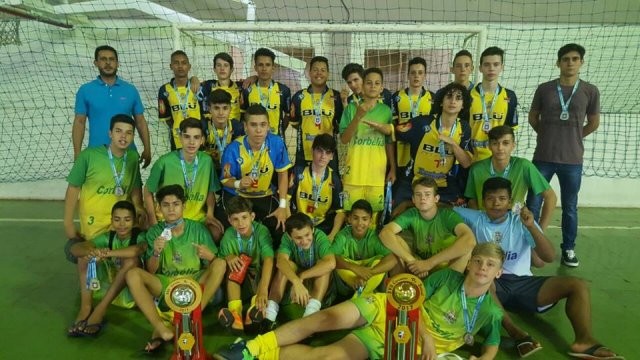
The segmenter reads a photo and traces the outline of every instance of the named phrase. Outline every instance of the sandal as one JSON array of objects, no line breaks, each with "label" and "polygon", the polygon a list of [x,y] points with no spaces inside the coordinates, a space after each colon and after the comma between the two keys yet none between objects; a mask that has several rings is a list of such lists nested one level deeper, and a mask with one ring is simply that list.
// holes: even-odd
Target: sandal
[{"label": "sandal", "polygon": [[516,341],[516,348],[520,357],[525,358],[541,350],[542,350],[542,346],[529,335]]}]

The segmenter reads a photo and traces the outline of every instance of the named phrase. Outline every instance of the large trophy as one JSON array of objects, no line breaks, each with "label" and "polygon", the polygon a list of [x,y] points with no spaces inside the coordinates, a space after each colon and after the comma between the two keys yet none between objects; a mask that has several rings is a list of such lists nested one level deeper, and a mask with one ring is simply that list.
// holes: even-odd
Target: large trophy
[{"label": "large trophy", "polygon": [[384,358],[386,360],[413,360],[419,358],[417,354],[418,344],[418,328],[420,320],[420,308],[425,298],[425,288],[420,278],[410,274],[400,274],[392,277],[387,287],[386,320]]},{"label": "large trophy", "polygon": [[165,301],[169,307],[174,313],[173,323],[174,331],[174,339],[175,345],[171,360],[203,360],[214,359],[204,350],[202,327],[202,315],[201,310],[202,290],[200,284],[191,278],[187,277],[180,277],[171,282],[165,292]]}]

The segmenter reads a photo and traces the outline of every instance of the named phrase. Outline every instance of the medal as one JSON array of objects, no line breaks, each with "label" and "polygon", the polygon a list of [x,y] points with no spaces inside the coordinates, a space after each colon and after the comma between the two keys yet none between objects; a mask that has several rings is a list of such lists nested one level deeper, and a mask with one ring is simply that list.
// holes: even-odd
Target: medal
[{"label": "medal", "polygon": [[328,90],[327,86],[320,96],[319,100],[315,101],[313,92],[312,95],[312,100],[314,100],[314,107],[315,121],[315,125],[319,127],[321,124],[322,120],[321,115],[322,117],[322,106],[324,99],[325,96]]},{"label": "medal", "polygon": [[320,126],[321,124],[321,119],[320,115],[316,115],[315,120],[315,124],[316,126]]},{"label": "medal", "polygon": [[565,121],[569,119],[569,106],[572,99],[577,89],[580,82],[579,78],[574,85],[570,96],[569,99],[565,102],[561,87],[559,81],[557,83],[557,90],[559,98],[559,100],[561,108],[560,120]]},{"label": "medal", "polygon": [[463,339],[465,344],[471,346],[474,344],[474,336],[470,333],[465,333]]},{"label": "medal", "polygon": [[95,291],[100,290],[100,281],[96,278],[92,278],[90,282],[90,290]]},{"label": "medal", "polygon": [[197,152],[193,161],[193,165],[191,177],[188,176],[187,171],[186,162],[184,158],[183,150],[179,150],[179,156],[181,164],[182,171],[186,189],[185,189],[188,193],[195,183],[198,170],[199,160]]},{"label": "medal", "polygon": [[568,111],[562,111],[560,115],[560,120],[561,120],[565,121],[569,119],[569,115]]},{"label": "medal", "polygon": [[112,151],[110,146],[108,146],[108,155],[110,163],[115,184],[114,195],[117,196],[123,196],[125,193],[122,184],[124,179],[127,157],[127,151],[124,152],[122,166],[120,173],[118,173],[116,168],[114,159]]},{"label": "medal", "polygon": [[491,130],[490,123],[488,122],[484,122],[482,128],[482,130],[486,133],[487,133]]},{"label": "medal", "polygon": [[484,90],[481,83],[477,88],[479,93],[481,97],[481,101],[483,109],[483,123],[482,130],[487,134],[491,129],[490,119],[493,118],[494,108],[495,105],[500,92],[500,86],[498,85],[495,90],[491,103],[489,110],[486,103]]},{"label": "medal", "polygon": [[313,205],[308,205],[306,211],[306,213],[310,215],[311,213],[312,215],[316,208],[317,207],[311,206]]},{"label": "medal", "polygon": [[523,206],[520,202],[516,202],[513,206],[512,209],[512,213],[519,215],[523,207]]},{"label": "medal", "polygon": [[166,240],[167,241],[171,240],[172,238],[172,233],[170,228],[165,228],[162,232],[160,236]]},{"label": "medal", "polygon": [[122,187],[120,186],[116,186],[115,189],[115,195],[118,196],[122,196],[124,195],[124,191]]}]

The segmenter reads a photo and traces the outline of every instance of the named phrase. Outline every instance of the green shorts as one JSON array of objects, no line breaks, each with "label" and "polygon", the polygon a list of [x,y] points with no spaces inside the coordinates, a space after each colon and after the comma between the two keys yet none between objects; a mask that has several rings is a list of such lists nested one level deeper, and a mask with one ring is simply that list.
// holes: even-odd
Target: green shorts
[{"label": "green shorts", "polygon": [[363,326],[350,332],[359,339],[368,351],[370,359],[382,359],[384,355],[384,345],[386,314],[386,293],[376,293],[370,295],[358,297],[350,300],[357,307],[360,314],[368,323]]}]

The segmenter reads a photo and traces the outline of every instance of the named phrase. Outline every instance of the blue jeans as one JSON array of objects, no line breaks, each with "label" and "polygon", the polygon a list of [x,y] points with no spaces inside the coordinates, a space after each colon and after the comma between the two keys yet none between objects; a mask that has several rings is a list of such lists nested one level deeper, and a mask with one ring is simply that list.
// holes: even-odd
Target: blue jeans
[{"label": "blue jeans", "polygon": [[[562,250],[572,250],[575,246],[575,241],[577,234],[578,218],[577,209],[578,195],[581,185],[582,171],[583,167],[582,164],[577,165],[546,162],[533,160],[533,163],[547,181],[550,181],[555,173],[558,177],[560,188],[560,195],[562,206],[562,219],[561,223],[562,231],[562,241],[561,246]],[[542,202],[542,197],[534,195],[530,190],[527,200],[527,205],[534,215],[538,221]]]}]

